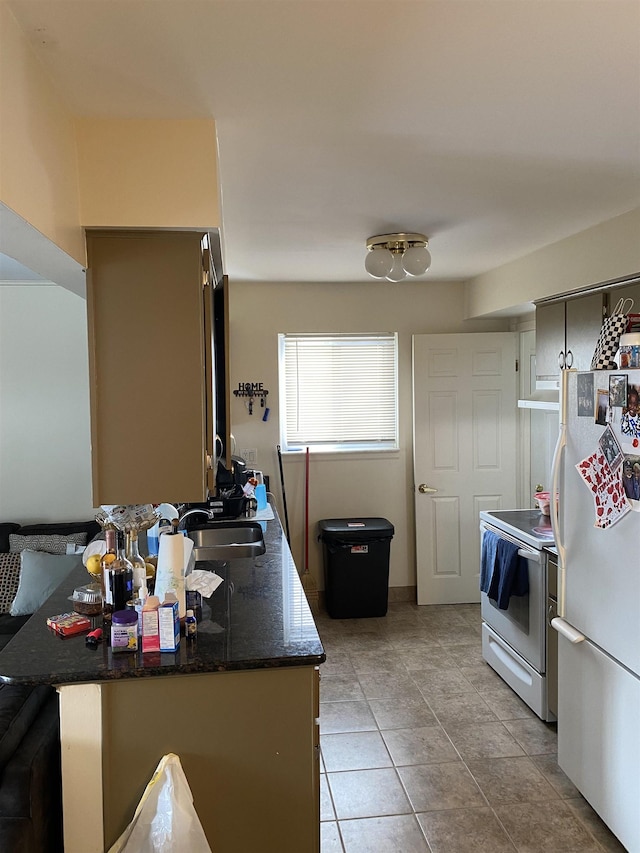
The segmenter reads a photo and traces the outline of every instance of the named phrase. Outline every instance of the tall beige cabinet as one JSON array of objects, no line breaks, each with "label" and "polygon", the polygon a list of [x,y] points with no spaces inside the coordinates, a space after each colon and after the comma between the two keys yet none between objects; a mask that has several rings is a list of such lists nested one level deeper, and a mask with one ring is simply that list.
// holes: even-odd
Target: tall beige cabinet
[{"label": "tall beige cabinet", "polygon": [[140,504],[167,501],[203,501],[206,497],[215,433],[215,381],[211,263],[207,234],[194,232],[88,230],[87,309],[88,313],[93,495],[94,504]]}]

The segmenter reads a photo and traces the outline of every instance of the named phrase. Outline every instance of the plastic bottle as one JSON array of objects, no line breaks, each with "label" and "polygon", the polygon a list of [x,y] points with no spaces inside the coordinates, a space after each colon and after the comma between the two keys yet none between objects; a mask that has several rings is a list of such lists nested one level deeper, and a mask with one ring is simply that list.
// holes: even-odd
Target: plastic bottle
[{"label": "plastic bottle", "polygon": [[267,508],[267,499],[266,488],[264,484],[258,484],[255,488],[255,495],[257,502],[257,508],[258,512]]},{"label": "plastic bottle", "polygon": [[137,614],[131,610],[116,611],[112,614],[111,635],[111,647],[113,653],[120,652],[137,651],[138,645]]},{"label": "plastic bottle", "polygon": [[197,622],[193,609],[189,609],[186,611],[185,624],[185,634],[187,641],[194,641],[197,636]]},{"label": "plastic bottle", "polygon": [[144,604],[148,596],[148,590],[145,583],[139,589],[136,597],[134,600],[134,608],[138,616],[138,636],[142,637],[142,613]]}]

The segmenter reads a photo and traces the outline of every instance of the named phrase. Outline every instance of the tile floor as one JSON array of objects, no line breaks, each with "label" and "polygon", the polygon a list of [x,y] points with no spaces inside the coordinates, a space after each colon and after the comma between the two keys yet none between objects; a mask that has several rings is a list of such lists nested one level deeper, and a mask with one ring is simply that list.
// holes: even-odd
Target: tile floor
[{"label": "tile floor", "polygon": [[479,605],[423,606],[394,602],[384,618],[333,620],[323,613],[316,620],[328,657],[321,669],[321,853],[565,853],[595,853],[624,850],[556,764],[556,725],[542,723],[482,660]]}]

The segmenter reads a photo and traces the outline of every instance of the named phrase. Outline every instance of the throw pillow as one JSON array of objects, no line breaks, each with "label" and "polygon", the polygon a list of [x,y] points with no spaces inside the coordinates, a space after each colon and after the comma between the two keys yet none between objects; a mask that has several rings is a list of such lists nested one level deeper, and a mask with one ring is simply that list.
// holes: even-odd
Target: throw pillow
[{"label": "throw pillow", "polygon": [[48,534],[53,534],[66,535],[76,533],[87,533],[87,541],[91,541],[101,529],[100,525],[94,520],[79,522],[52,522],[22,525],[19,530],[9,532],[16,532],[24,536]]},{"label": "throw pillow", "polygon": [[47,534],[28,536],[24,536],[18,533],[9,535],[10,551],[14,553],[19,553],[26,549],[34,551],[43,551],[52,554],[64,555],[66,552],[66,547],[67,543],[75,544],[82,546],[86,545],[87,537],[87,533],[75,533],[67,535]]},{"label": "throw pillow", "polygon": [[9,613],[13,601],[17,593],[19,583],[20,569],[21,563],[20,554],[14,553],[0,553],[0,613]]},{"label": "throw pillow", "polygon": [[9,535],[15,532],[19,529],[20,525],[16,523],[0,523],[0,552],[8,552],[10,547],[9,544]]},{"label": "throw pillow", "polygon": [[20,553],[21,561],[20,576],[18,590],[10,610],[11,616],[19,616],[33,613],[38,610],[72,570],[82,564],[82,555],[56,555],[38,551],[24,550]]}]

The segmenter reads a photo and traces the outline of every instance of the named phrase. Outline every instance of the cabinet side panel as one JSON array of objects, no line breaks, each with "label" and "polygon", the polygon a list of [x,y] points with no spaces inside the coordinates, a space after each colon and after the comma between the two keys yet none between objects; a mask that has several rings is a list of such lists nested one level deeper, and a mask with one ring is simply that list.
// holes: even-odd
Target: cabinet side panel
[{"label": "cabinet side panel", "polygon": [[92,451],[95,505],[107,504],[202,500],[205,496],[205,407],[202,297],[201,234],[172,232],[87,232],[89,268],[88,281],[92,425]]},{"label": "cabinet side panel", "polygon": [[[314,701],[318,671],[311,667],[291,667],[266,670],[121,680],[107,684],[108,708],[104,725],[104,743],[110,747],[104,770],[105,836],[108,847],[126,827],[160,758],[171,751],[179,756],[193,795],[194,805],[212,850],[228,853],[319,853],[319,771],[315,732]],[[142,720],[142,738],[136,734],[135,720]]]},{"label": "cabinet side panel", "polygon": [[64,846],[66,853],[102,853],[105,848],[103,825],[103,756],[107,750],[103,737],[104,696],[101,684],[69,684],[58,687],[60,707],[60,731],[63,786]]}]

